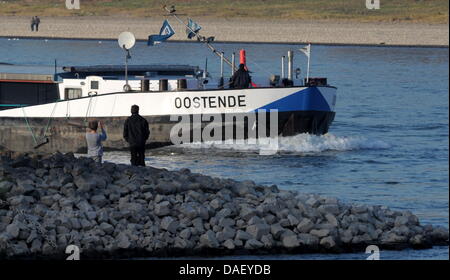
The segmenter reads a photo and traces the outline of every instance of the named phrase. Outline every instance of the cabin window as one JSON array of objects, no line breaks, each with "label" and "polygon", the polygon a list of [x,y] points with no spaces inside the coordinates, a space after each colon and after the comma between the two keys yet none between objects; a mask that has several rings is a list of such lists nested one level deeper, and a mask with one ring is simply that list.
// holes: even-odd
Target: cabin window
[{"label": "cabin window", "polygon": [[72,99],[81,98],[82,96],[82,90],[79,88],[66,88],[65,91],[65,99]]},{"label": "cabin window", "polygon": [[99,89],[99,81],[91,81],[91,89]]}]

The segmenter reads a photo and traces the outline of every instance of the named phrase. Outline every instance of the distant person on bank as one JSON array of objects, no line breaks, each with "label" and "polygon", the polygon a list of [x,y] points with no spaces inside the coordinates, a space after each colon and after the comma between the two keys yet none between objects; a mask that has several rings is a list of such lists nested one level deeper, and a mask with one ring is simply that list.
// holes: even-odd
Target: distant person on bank
[{"label": "distant person on bank", "polygon": [[129,143],[131,156],[131,164],[134,166],[145,166],[145,146],[146,142],[149,138],[150,132],[148,123],[146,119],[139,115],[139,108],[136,104],[131,107],[131,116],[127,118],[124,125],[123,136],[125,140]]},{"label": "distant person on bank", "polygon": [[35,27],[37,33],[39,30],[40,18],[37,16],[35,16]]},{"label": "distant person on bank", "polygon": [[35,17],[32,17],[31,22],[31,31],[33,32],[35,28],[36,22],[36,21]]},{"label": "distant person on bank", "polygon": [[[88,156],[92,158],[95,162],[102,163],[103,149],[102,142],[106,140],[107,136],[102,122],[94,121],[90,121],[88,125],[88,131],[86,134],[86,138],[88,150]],[[98,128],[100,125],[101,133],[97,133]]]},{"label": "distant person on bank", "polygon": [[240,64],[238,69],[234,74],[231,79],[230,84],[230,88],[241,89],[249,88],[249,87],[251,83],[251,78],[248,72],[245,68],[245,64]]}]

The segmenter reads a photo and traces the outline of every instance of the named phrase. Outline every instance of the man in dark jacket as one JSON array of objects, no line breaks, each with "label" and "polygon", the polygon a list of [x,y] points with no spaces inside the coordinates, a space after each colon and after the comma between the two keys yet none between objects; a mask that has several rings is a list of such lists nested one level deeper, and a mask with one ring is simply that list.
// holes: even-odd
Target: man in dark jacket
[{"label": "man in dark jacket", "polygon": [[245,64],[240,64],[238,69],[234,74],[231,79],[230,84],[230,88],[234,88],[239,89],[249,88],[249,86],[251,82],[251,78],[248,72],[245,68]]},{"label": "man in dark jacket", "polygon": [[137,105],[133,105],[131,108],[132,115],[125,120],[123,135],[124,139],[130,144],[131,161],[132,166],[145,166],[145,145],[150,135],[149,127],[148,123],[146,119],[139,115],[139,108]]}]

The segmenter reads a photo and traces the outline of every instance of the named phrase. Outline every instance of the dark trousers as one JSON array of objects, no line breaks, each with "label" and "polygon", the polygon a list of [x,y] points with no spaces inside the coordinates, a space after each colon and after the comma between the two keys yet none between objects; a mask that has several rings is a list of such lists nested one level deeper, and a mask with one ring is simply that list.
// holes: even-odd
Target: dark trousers
[{"label": "dark trousers", "polygon": [[136,166],[145,166],[145,146],[130,146],[131,160],[131,165]]}]

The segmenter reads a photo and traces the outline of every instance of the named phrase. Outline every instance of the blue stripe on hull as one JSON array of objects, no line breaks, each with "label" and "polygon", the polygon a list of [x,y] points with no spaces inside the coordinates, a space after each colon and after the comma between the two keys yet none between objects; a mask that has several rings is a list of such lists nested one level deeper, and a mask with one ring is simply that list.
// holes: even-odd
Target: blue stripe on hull
[{"label": "blue stripe on hull", "polygon": [[261,107],[260,109],[270,110],[271,109],[278,109],[279,112],[288,111],[331,111],[330,107],[325,99],[322,95],[317,87],[308,87],[308,88],[294,93],[290,95]]}]

